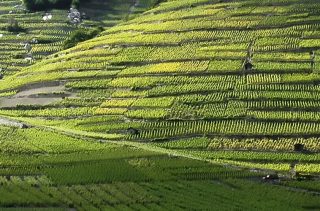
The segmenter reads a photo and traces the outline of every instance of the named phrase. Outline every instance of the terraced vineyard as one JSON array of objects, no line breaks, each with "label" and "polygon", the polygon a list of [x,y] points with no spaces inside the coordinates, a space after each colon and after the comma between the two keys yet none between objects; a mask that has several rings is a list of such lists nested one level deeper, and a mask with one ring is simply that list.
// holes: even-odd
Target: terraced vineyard
[{"label": "terraced vineyard", "polygon": [[[20,129],[1,126],[0,131],[1,144],[0,195],[0,202],[1,210],[68,210],[72,209],[81,210],[175,210],[194,209],[208,210],[215,209],[230,210],[236,206],[242,209],[296,209],[319,208],[318,196],[308,192],[290,191],[281,187],[260,183],[259,179],[263,174],[259,172],[236,169],[214,165],[206,162],[166,155],[153,149],[154,152],[114,143],[97,142],[92,139],[81,139],[38,128]],[[282,184],[289,187],[297,185],[309,187],[309,183],[294,183],[288,180],[289,184]],[[318,191],[315,186],[309,190]]]},{"label": "terraced vineyard", "polygon": [[[127,21],[115,22],[100,14],[94,21],[101,21],[106,25],[120,23],[107,29],[98,37],[79,44],[73,48],[57,52],[30,66],[21,65],[17,68],[11,64],[13,54],[19,52],[17,48],[10,50],[3,48],[10,60],[7,70],[14,69],[0,83],[0,114],[3,118],[21,122],[33,128],[21,129],[8,128],[7,119],[1,132],[3,136],[0,164],[1,183],[4,189],[0,189],[0,205],[4,207],[33,207],[59,209],[73,208],[81,210],[182,210],[186,209],[253,210],[289,210],[320,209],[319,197],[320,149],[320,78],[319,74],[320,20],[320,3],[316,0],[248,0],[223,2],[216,0],[169,0],[139,15],[133,12],[143,10],[157,2],[140,1],[141,7],[129,7],[130,13],[122,13]],[[261,183],[261,176],[271,172],[278,172],[285,180],[275,184]],[[299,181],[291,178],[292,164],[299,173],[313,177],[312,181]],[[17,43],[15,35],[2,36],[11,43]],[[20,198],[12,198],[11,191],[17,191]],[[64,39],[68,30],[62,30],[65,35],[57,37]],[[8,4],[13,2],[3,0],[0,4]],[[296,149],[302,145],[304,149]]]},{"label": "terraced vineyard", "polygon": [[[63,41],[67,39],[71,32],[79,27],[71,24],[68,18],[68,11],[60,10],[49,11],[53,18],[49,20],[43,20],[44,12],[27,13],[23,5],[20,0],[4,0],[0,2],[0,49],[1,53],[0,60],[1,75],[12,75],[18,72],[25,67],[29,65],[45,58],[49,55],[57,52],[63,50]],[[142,2],[135,5],[131,0],[123,0],[120,6],[118,5],[119,1],[109,1],[103,4],[98,0],[93,0],[88,4],[84,4],[79,10],[87,14],[80,27],[89,28],[95,26],[111,27],[126,19],[132,18],[145,10],[154,4],[154,2]],[[11,20],[16,20],[21,30],[14,33],[7,30],[8,26]],[[25,48],[26,43],[30,43],[32,48],[29,54]]]},{"label": "terraced vineyard", "polygon": [[[62,42],[75,27],[67,23],[66,12],[64,11],[52,11],[53,19],[48,22],[42,21],[42,13],[26,14],[20,5],[22,1],[0,1],[0,51],[1,49],[0,66],[2,75],[12,75],[20,71],[23,67],[27,66],[36,61],[41,59],[50,54],[62,50]],[[14,34],[6,29],[9,24],[10,20],[15,20],[22,29]],[[26,51],[25,46],[27,42],[32,43],[32,51],[31,49],[32,56],[28,55],[28,51]]]}]

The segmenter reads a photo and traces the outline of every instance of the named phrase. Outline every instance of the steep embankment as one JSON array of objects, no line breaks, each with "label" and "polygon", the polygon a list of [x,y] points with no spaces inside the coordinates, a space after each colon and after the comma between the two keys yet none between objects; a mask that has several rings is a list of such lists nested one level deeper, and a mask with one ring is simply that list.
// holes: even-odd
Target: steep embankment
[{"label": "steep embankment", "polygon": [[[140,14],[152,6],[155,1],[137,2],[131,0],[113,1],[107,1],[93,0],[82,3],[79,9],[82,15],[82,19],[81,24],[77,25],[72,24],[69,19],[67,10],[55,10],[44,12],[27,12],[23,4],[18,0],[5,0],[0,2],[0,78],[5,78],[10,75],[13,75],[25,68],[46,58],[47,56],[62,50],[65,42],[72,32],[80,28],[85,28],[89,30],[97,26],[101,26],[107,29],[124,21],[132,18]],[[29,105],[38,104],[45,105],[59,101],[64,97],[74,96],[63,88],[64,81],[56,82],[44,83],[25,87],[19,90],[24,92],[19,94],[9,99],[1,99],[0,103],[2,107],[12,107],[18,105]],[[0,95],[5,96],[14,94],[16,92],[10,92]],[[43,19],[48,16],[52,17],[49,19]],[[9,26],[14,27],[9,30]],[[5,83],[0,81],[1,85]]]},{"label": "steep embankment", "polygon": [[[0,71],[1,75],[12,75],[18,72],[25,67],[30,65],[45,58],[49,55],[57,52],[63,50],[63,43],[68,37],[70,33],[80,27],[88,27],[101,26],[108,28],[120,23],[125,20],[136,16],[146,10],[153,5],[154,1],[140,2],[137,4],[132,0],[125,0],[119,1],[113,0],[107,1],[93,0],[82,4],[79,10],[83,15],[82,23],[78,26],[70,23],[67,10],[56,10],[48,11],[51,16],[48,20],[43,19],[45,12],[27,12],[24,6],[20,0],[1,0],[0,4]],[[25,43],[30,43],[32,48],[29,53],[25,48]],[[14,30],[7,30],[10,25],[14,26],[17,24]]]},{"label": "steep embankment", "polygon": [[[291,162],[300,161],[299,170],[307,172],[319,172],[320,130],[320,120],[318,111],[320,91],[318,70],[317,49],[320,45],[320,27],[319,23],[320,3],[315,0],[258,1],[254,0],[219,2],[212,0],[197,0],[177,1],[172,0],[157,7],[132,20],[106,30],[100,37],[80,44],[74,48],[55,54],[48,59],[30,67],[15,75],[5,78],[0,84],[0,88],[5,95],[14,91],[25,90],[28,85],[48,81],[62,83],[72,95],[52,104],[12,109],[1,109],[0,114],[16,117],[22,117],[37,124],[52,125],[58,128],[105,135],[116,140],[144,141],[163,147],[187,152],[194,156],[219,162],[261,168],[269,168],[279,170],[288,170]],[[303,144],[309,153],[293,153],[294,144]],[[255,67],[251,70],[245,70],[244,66],[249,60]],[[315,51],[315,67],[311,63],[310,51]]]}]

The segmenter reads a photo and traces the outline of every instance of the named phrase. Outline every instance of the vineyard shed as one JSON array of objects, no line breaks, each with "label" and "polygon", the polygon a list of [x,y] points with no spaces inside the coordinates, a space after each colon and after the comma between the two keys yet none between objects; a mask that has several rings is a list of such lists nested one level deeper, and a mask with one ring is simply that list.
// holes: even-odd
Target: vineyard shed
[{"label": "vineyard shed", "polygon": [[245,67],[246,72],[247,71],[251,71],[253,69],[254,65],[252,63],[248,62],[247,62],[244,67]]},{"label": "vineyard shed", "polygon": [[294,147],[294,151],[298,152],[302,152],[304,149],[304,145],[299,143],[297,144],[295,144]]},{"label": "vineyard shed", "polygon": [[127,133],[131,135],[139,135],[140,133],[138,132],[140,131],[134,128],[131,127],[127,129]]}]

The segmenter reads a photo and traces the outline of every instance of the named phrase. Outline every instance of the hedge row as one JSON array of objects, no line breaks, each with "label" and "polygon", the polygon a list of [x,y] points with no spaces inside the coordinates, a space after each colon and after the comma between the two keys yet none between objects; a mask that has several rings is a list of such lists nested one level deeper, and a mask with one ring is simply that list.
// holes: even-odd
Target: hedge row
[{"label": "hedge row", "polygon": [[78,7],[81,1],[85,1],[83,0],[23,0],[25,5],[28,10],[33,11],[43,11],[53,9],[67,9],[71,7],[72,6]]}]

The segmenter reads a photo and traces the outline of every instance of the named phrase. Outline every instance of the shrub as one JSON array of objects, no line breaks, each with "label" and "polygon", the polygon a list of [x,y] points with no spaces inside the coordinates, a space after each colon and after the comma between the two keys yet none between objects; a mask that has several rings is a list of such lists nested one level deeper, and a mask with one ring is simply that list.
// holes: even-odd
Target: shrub
[{"label": "shrub", "polygon": [[79,8],[80,4],[80,0],[73,0],[72,2],[72,6],[76,8]]},{"label": "shrub", "polygon": [[71,7],[71,5],[77,7],[79,6],[81,1],[85,1],[83,0],[23,0],[25,5],[28,10],[33,11],[40,11],[54,9],[67,9]]},{"label": "shrub", "polygon": [[103,31],[103,27],[97,27],[95,28],[90,30],[82,28],[77,30],[72,33],[68,39],[64,42],[63,47],[65,49],[67,49],[76,46],[79,42],[83,42],[83,41],[91,39],[98,35],[99,33]]},{"label": "shrub", "polygon": [[9,18],[7,29],[7,31],[15,33],[23,32],[26,30],[24,29],[21,27],[20,28],[18,21],[13,18],[11,18],[10,20]]}]

